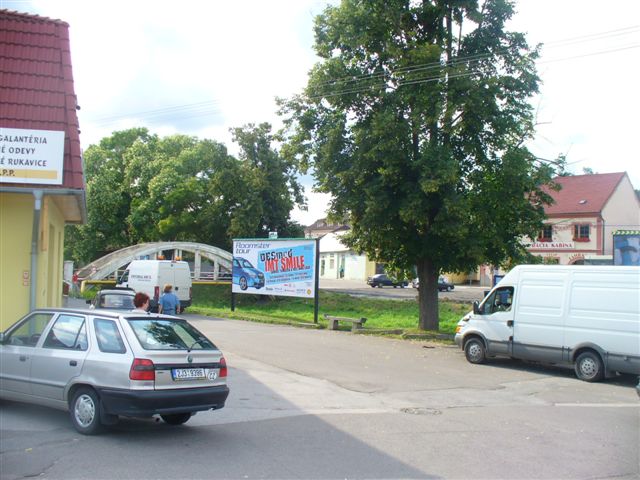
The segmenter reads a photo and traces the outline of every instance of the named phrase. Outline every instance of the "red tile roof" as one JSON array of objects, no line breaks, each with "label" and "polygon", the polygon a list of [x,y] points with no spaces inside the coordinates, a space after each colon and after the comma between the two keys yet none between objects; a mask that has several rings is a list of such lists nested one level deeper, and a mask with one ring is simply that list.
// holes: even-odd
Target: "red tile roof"
[{"label": "red tile roof", "polygon": [[556,200],[553,205],[546,207],[545,211],[548,216],[557,215],[567,215],[579,213],[600,213],[617,187],[626,174],[624,171],[619,173],[599,174],[559,177],[553,180],[563,187],[560,191],[546,190]]},{"label": "red tile roof", "polygon": [[[63,184],[59,186],[48,185],[47,188],[85,189],[79,134],[79,125],[76,111],[77,101],[73,84],[68,27],[67,22],[5,10],[0,11],[0,127],[10,128],[65,131],[63,174]],[[33,187],[29,184],[0,183],[11,187]]]}]

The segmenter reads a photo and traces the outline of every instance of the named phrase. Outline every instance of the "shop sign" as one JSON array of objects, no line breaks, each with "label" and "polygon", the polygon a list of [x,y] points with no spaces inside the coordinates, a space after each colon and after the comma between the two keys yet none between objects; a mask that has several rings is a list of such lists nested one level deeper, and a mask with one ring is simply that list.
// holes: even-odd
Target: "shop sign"
[{"label": "shop sign", "polygon": [[532,249],[559,250],[571,250],[575,249],[575,242],[533,242],[527,246]]},{"label": "shop sign", "polygon": [[19,129],[0,127],[0,183],[17,183],[59,185],[63,184],[63,167],[65,131]]}]

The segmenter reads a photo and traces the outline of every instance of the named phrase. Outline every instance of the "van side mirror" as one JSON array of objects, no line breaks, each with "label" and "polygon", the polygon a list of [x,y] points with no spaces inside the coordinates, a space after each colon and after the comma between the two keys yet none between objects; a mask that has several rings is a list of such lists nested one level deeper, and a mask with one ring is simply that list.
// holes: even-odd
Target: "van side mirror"
[{"label": "van side mirror", "polygon": [[480,308],[479,301],[477,301],[477,300],[473,302],[473,313],[477,315],[483,314],[483,309]]}]

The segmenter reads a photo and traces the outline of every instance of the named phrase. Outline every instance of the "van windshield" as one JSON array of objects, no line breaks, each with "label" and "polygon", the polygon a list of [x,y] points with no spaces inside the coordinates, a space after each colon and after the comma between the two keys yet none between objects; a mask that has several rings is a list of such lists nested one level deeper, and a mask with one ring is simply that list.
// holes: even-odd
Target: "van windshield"
[{"label": "van windshield", "polygon": [[125,270],[118,281],[118,284],[120,284],[124,283],[128,281],[129,271],[130,270]]},{"label": "van windshield", "polygon": [[133,318],[128,321],[142,347],[146,350],[211,350],[216,349],[215,345],[194,327],[184,320],[157,319],[141,318]]}]

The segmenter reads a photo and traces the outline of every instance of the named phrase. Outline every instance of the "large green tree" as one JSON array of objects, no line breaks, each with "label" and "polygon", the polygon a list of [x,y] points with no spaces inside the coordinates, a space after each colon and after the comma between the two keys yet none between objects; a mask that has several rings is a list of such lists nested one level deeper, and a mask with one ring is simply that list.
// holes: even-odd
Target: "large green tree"
[{"label": "large green tree", "polygon": [[[297,162],[285,160],[272,145],[274,138],[271,132],[271,124],[263,123],[258,125],[250,124],[243,127],[232,129],[233,140],[240,148],[241,169],[244,188],[240,191],[244,199],[238,199],[238,208],[234,216],[230,233],[234,236],[243,236],[243,232],[252,231],[255,238],[266,238],[271,231],[276,231],[281,238],[304,236],[303,227],[289,219],[290,211],[297,205],[303,206],[305,201],[302,188],[297,179]],[[252,192],[248,196],[245,192]]]},{"label": "large green tree", "polygon": [[535,65],[537,50],[529,47],[523,34],[506,31],[505,24],[514,13],[512,2],[501,0],[474,1],[470,0],[344,0],[337,6],[327,8],[315,21],[315,50],[322,60],[312,69],[304,93],[281,104],[289,139],[282,153],[314,169],[318,190],[332,194],[331,214],[349,218],[352,228],[346,241],[354,248],[396,268],[417,267],[419,279],[420,329],[438,329],[437,277],[442,271],[470,271],[483,261],[495,264],[527,255],[519,239],[524,235],[535,235],[544,217],[544,204],[551,200],[540,188],[551,181],[552,169],[539,163],[524,145],[535,129],[529,98],[539,90]]},{"label": "large green tree", "polygon": [[232,237],[265,237],[268,231],[277,231],[283,236],[300,236],[303,228],[288,218],[294,205],[304,205],[301,188],[296,179],[294,166],[283,160],[271,146],[272,138],[269,124],[251,125],[234,130],[234,138],[240,145],[240,159],[233,158],[222,143],[183,135],[175,135],[161,138],[142,128],[118,132],[87,149],[85,156],[87,188],[88,224],[67,228],[67,256],[81,263],[90,261],[108,252],[141,242],[178,240],[199,242],[230,249]]}]

